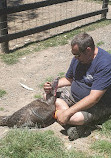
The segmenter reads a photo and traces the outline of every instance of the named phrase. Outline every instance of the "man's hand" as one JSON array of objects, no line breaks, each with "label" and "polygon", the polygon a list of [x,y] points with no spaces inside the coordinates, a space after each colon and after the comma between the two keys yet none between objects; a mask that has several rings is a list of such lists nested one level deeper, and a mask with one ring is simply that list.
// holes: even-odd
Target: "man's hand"
[{"label": "man's hand", "polygon": [[51,83],[50,82],[46,82],[44,85],[44,90],[46,94],[50,93],[52,89]]},{"label": "man's hand", "polygon": [[67,109],[65,110],[57,110],[56,116],[58,123],[62,125],[66,125],[69,120],[69,118],[67,114]]}]

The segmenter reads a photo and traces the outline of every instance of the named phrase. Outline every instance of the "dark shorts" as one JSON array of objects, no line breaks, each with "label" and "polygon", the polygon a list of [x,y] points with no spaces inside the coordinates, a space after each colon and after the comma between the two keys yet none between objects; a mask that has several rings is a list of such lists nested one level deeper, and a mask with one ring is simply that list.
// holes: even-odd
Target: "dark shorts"
[{"label": "dark shorts", "polygon": [[[87,110],[81,111],[82,115],[83,114],[85,122],[84,123],[86,124],[93,121],[98,121],[110,116],[111,114],[111,107],[107,107],[104,103],[100,102],[99,103]],[[66,88],[66,87],[62,88],[57,92],[57,97],[62,99],[67,103],[69,107],[75,104],[76,103],[74,99],[71,94],[70,89],[70,87]]]}]

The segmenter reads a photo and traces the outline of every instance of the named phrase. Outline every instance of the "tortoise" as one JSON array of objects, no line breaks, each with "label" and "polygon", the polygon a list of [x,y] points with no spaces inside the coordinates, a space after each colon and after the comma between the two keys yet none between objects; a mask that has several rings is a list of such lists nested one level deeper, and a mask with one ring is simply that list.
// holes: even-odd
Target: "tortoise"
[{"label": "tortoise", "polygon": [[56,94],[58,83],[59,77],[52,82],[52,89],[50,93],[48,94],[46,94],[46,100],[42,99],[37,99],[33,101],[27,105],[23,107],[9,116],[0,116],[0,126],[5,126],[12,127],[16,126],[17,128],[24,127],[36,127],[41,128],[49,126],[54,120],[53,115],[54,117],[55,108]]}]

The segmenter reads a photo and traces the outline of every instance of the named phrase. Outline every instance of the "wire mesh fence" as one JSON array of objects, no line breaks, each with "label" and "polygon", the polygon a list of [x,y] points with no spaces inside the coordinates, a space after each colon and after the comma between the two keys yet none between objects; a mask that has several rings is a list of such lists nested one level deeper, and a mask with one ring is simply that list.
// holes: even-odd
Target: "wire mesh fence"
[{"label": "wire mesh fence", "polygon": [[[20,12],[7,15],[7,24],[6,26],[8,30],[8,34],[11,34],[19,32],[25,30],[44,25],[63,20],[69,18],[78,16],[84,14],[96,11],[102,9],[102,7],[103,1],[101,0],[72,0],[74,1],[69,1],[64,3],[60,3],[49,6],[44,7]],[[45,39],[54,35],[59,34],[63,32],[71,30],[79,26],[87,24],[98,20],[101,19],[101,15],[97,15],[95,16],[94,16],[67,24],[60,26],[54,28],[30,35],[19,38],[9,41],[9,49],[12,50],[23,46],[28,43],[36,41]],[[7,6],[17,6],[23,4],[27,4],[31,3],[40,2],[40,0],[24,0],[26,1],[20,0],[7,0]],[[6,22],[5,20],[4,23]]]}]

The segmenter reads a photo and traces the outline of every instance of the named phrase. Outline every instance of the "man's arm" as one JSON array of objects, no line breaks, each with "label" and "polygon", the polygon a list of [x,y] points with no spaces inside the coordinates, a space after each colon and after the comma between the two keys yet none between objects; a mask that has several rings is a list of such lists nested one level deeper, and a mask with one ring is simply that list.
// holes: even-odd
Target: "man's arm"
[{"label": "man's arm", "polygon": [[67,78],[64,77],[60,79],[59,78],[58,87],[59,88],[66,86],[70,86],[72,82],[72,79]]},{"label": "man's arm", "polygon": [[91,90],[90,94],[75,104],[66,110],[65,110],[60,113],[58,113],[58,119],[59,123],[64,124],[66,124],[69,120],[70,122],[70,118],[77,112],[91,108],[93,106],[99,102],[99,101],[106,91],[107,90]]}]

